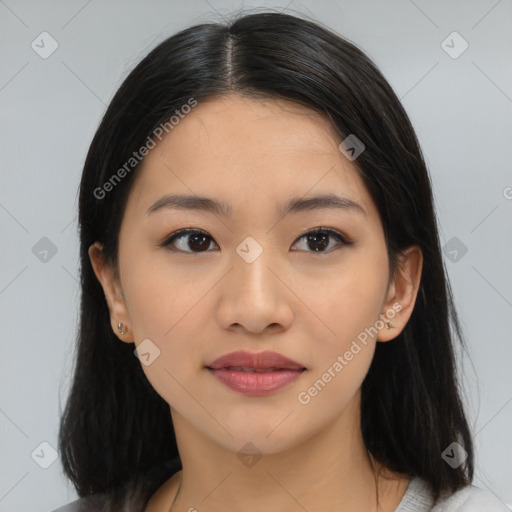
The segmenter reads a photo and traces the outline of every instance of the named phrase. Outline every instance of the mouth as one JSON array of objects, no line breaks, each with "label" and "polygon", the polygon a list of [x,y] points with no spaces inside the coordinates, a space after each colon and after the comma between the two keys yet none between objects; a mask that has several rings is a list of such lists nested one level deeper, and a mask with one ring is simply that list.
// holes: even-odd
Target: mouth
[{"label": "mouth", "polygon": [[290,370],[300,370],[305,369],[305,366],[277,352],[271,351],[256,352],[244,351],[236,351],[224,355],[209,363],[206,367],[214,370],[223,369],[231,369],[237,371],[267,371]]},{"label": "mouth", "polygon": [[267,373],[273,372],[288,371],[292,371],[301,372],[307,370],[304,367],[300,368],[285,368],[287,367],[279,368],[263,368],[245,367],[233,366],[219,367],[215,368],[207,366],[206,368],[210,370],[227,370],[241,372]]},{"label": "mouth", "polygon": [[291,385],[299,379],[307,370],[306,368],[298,368],[294,369],[286,368],[269,368],[233,367],[224,367],[215,369],[209,367],[205,367],[214,378],[229,389],[245,396],[258,397],[262,397],[274,394]]},{"label": "mouth", "polygon": [[205,367],[218,381],[232,390],[245,395],[254,396],[265,396],[276,392],[293,383],[307,370],[305,366],[277,352],[267,351],[256,353],[248,351],[237,351],[222,356],[210,363]]}]

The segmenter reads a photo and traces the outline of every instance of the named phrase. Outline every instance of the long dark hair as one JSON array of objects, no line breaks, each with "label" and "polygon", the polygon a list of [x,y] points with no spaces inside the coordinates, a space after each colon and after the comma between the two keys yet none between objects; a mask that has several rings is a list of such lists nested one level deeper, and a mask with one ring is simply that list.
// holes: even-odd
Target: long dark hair
[{"label": "long dark hair", "polygon": [[[131,72],[112,99],[89,148],[80,184],[79,203],[81,307],[73,382],[60,425],[59,444],[64,470],[81,497],[94,493],[105,493],[112,509],[129,498],[141,511],[153,493],[181,466],[168,404],[153,390],[133,353],[134,345],[120,342],[112,331],[106,299],[89,260],[88,247],[96,241],[102,242],[105,260],[117,269],[118,236],[128,194],[139,166],[135,165],[118,181],[111,180],[156,129],[192,98],[198,102],[235,92],[254,98],[274,98],[291,100],[326,115],[341,140],[353,133],[365,144],[365,150],[354,162],[378,209],[382,221],[392,273],[396,272],[398,251],[416,243],[424,256],[422,278],[413,313],[402,333],[391,342],[377,344],[375,355],[362,387],[361,426],[366,450],[380,463],[394,471],[424,478],[431,486],[436,500],[444,490],[452,492],[473,481],[473,443],[461,399],[453,342],[455,338],[465,347],[442,257],[429,175],[413,128],[396,94],[371,60],[353,44],[315,22],[288,14],[264,12],[238,15],[227,24],[205,23],[183,30],[159,44]],[[441,453],[454,441],[462,445],[468,455],[464,463],[454,469],[443,460]],[[98,193],[110,179],[108,195]]]}]

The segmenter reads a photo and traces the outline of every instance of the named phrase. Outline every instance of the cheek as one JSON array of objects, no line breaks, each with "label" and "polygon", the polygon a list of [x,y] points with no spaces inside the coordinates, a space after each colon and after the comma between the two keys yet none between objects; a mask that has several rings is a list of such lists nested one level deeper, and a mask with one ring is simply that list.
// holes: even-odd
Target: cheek
[{"label": "cheek", "polygon": [[126,294],[128,312],[136,340],[148,337],[164,338],[180,327],[182,322],[190,322],[190,315],[194,315],[195,307],[202,297],[215,282],[211,275],[197,268],[200,263],[194,265],[174,264],[171,255],[166,254],[165,249],[143,250],[132,247],[132,252],[126,251],[124,260],[120,262],[121,268],[121,278]]},{"label": "cheek", "polygon": [[315,344],[313,369],[296,396],[299,410],[303,410],[305,423],[310,427],[335,418],[349,404],[360,387],[370,367],[376,344],[376,335],[375,324],[379,317],[387,283],[387,274],[383,269],[383,265],[367,267],[365,262],[358,258],[358,263],[348,267],[346,272],[338,272],[337,278],[326,281],[324,286],[311,297],[311,309],[315,308],[323,322],[329,327],[330,334],[317,338]]},{"label": "cheek", "polygon": [[331,278],[324,280],[321,288],[308,296],[308,304],[329,328],[321,331],[328,334],[315,339],[314,362],[313,368],[296,398],[300,408],[305,406],[308,418],[333,418],[346,407],[360,387],[368,371],[374,354],[377,332],[375,325],[379,317],[388,282],[387,259],[375,257],[377,253],[369,251],[365,253],[354,253],[353,257],[347,259],[343,269],[339,268],[331,274]]},{"label": "cheek", "polygon": [[387,263],[387,258],[377,258],[366,255],[361,252],[354,253],[342,267],[337,268],[330,274],[328,279],[323,279],[321,285],[314,288],[310,288],[308,293],[304,287],[303,296],[308,297],[306,302],[313,312],[321,319],[328,329],[323,331],[328,333],[327,351],[342,350],[361,333],[375,324],[379,317],[386,292],[388,280]]},{"label": "cheek", "polygon": [[329,403],[335,408],[342,405],[347,399],[353,395],[361,384],[368,370],[372,360],[375,348],[377,331],[372,329],[378,316],[379,308],[379,303],[373,296],[373,302],[362,300],[364,296],[350,296],[347,300],[340,300],[337,308],[332,308],[330,313],[326,318],[333,335],[316,340],[316,347],[314,351],[314,362],[308,383],[316,388],[311,390],[310,396],[314,397],[321,392],[322,396],[318,403]]},{"label": "cheek", "polygon": [[171,405],[178,405],[189,400],[182,387],[189,376],[202,368],[202,353],[201,340],[205,339],[205,330],[201,323],[206,317],[204,296],[218,279],[210,273],[200,272],[204,279],[198,279],[198,272],[183,271],[183,266],[171,265],[170,259],[164,257],[139,253],[135,250],[121,262],[121,274],[131,326],[139,354],[150,353],[148,365],[141,356],[142,369],[154,389]]}]

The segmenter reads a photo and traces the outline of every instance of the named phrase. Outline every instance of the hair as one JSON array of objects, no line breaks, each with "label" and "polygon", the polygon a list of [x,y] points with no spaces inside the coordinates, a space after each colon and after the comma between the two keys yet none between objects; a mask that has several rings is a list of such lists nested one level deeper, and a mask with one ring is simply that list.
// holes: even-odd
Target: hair
[{"label": "hair", "polygon": [[[117,270],[118,236],[128,195],[140,164],[135,165],[101,200],[96,193],[136,153],[154,131],[193,97],[198,103],[236,93],[252,99],[281,99],[295,102],[327,117],[340,141],[354,133],[366,147],[353,163],[378,209],[383,226],[392,277],[398,270],[399,251],[414,244],[423,252],[422,276],[412,316],[395,340],[377,344],[372,363],[362,385],[361,426],[365,448],[376,461],[393,471],[423,478],[431,486],[436,502],[442,492],[453,492],[472,482],[474,467],[473,443],[462,403],[453,340],[466,348],[441,253],[430,178],[414,129],[396,94],[373,62],[352,43],[313,21],[284,13],[260,12],[235,16],[227,23],[202,23],[176,33],[151,50],[127,76],[110,103],[93,138],[84,165],[79,191],[79,221],[81,302],[73,380],[60,425],[59,446],[64,470],[80,497],[100,494],[107,496],[109,511],[129,499],[140,512],[155,491],[181,467],[169,406],[148,382],[131,344],[121,343],[112,330],[106,298],[89,262],[88,247],[96,241],[102,243],[104,260]],[[443,460],[441,453],[455,440],[468,452],[465,462],[454,469]]]}]

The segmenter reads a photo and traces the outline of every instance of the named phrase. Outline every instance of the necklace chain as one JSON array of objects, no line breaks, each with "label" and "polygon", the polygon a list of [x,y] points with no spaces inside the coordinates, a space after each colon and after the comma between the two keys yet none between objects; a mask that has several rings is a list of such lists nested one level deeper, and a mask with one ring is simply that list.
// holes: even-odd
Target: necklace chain
[{"label": "necklace chain", "polygon": [[179,483],[178,489],[174,498],[171,504],[168,512],[172,512],[173,507],[175,503],[179,493],[180,492],[183,479],[183,475],[182,473],[180,480],[180,485]]}]

